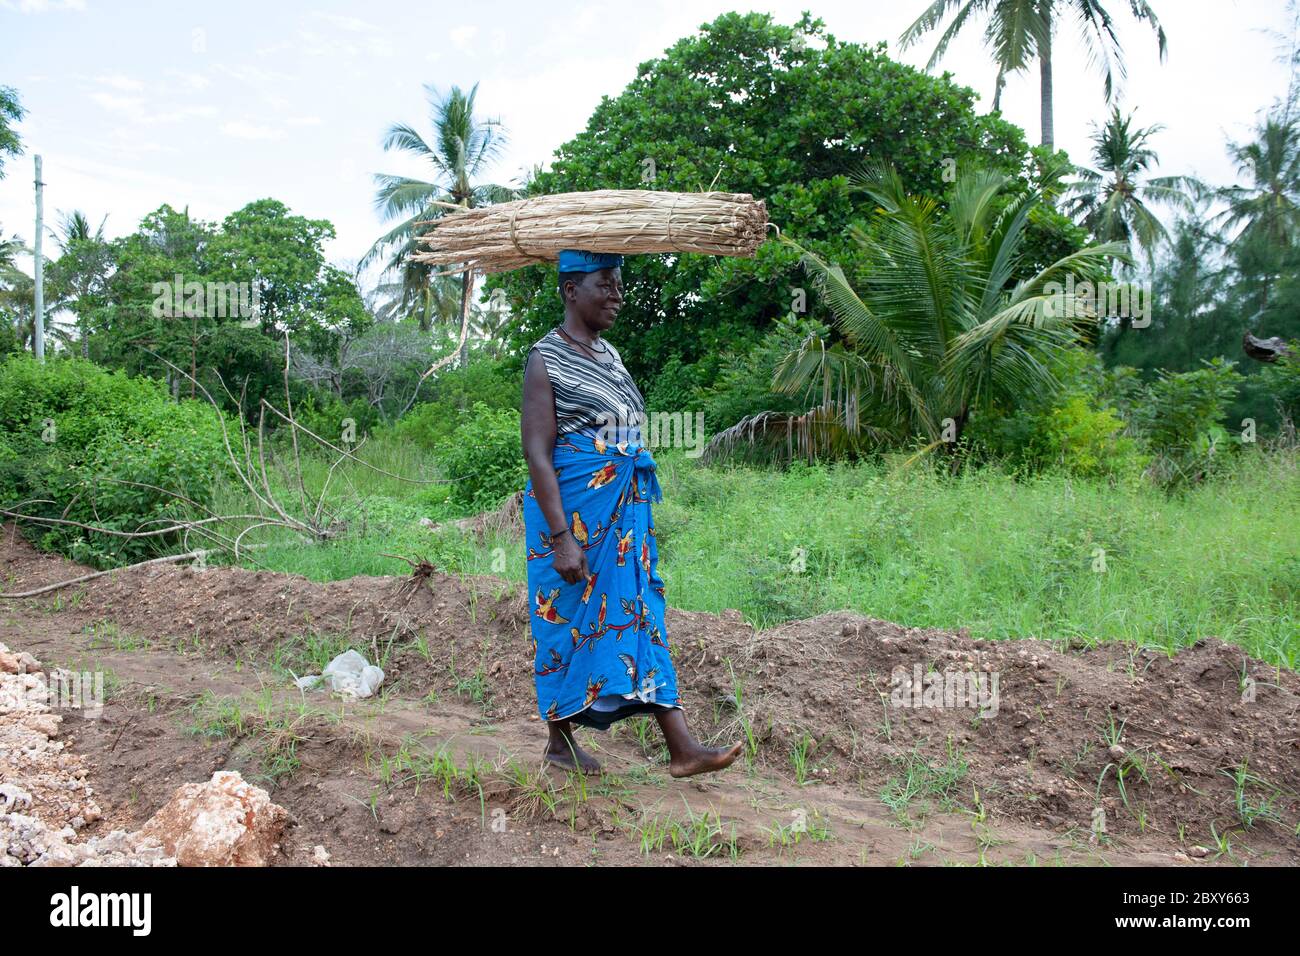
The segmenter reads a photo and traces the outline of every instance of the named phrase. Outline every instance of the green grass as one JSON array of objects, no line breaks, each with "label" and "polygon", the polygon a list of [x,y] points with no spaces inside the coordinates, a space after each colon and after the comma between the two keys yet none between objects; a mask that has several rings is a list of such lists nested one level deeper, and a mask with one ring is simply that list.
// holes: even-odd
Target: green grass
[{"label": "green grass", "polygon": [[[1239,644],[1255,656],[1294,667],[1300,654],[1300,483],[1293,460],[1252,455],[1233,475],[1174,498],[1153,487],[1113,488],[1101,482],[1046,476],[1020,481],[988,469],[952,478],[921,469],[897,470],[871,466],[795,469],[787,473],[672,467],[656,521],[660,528],[661,566],[671,601],[687,609],[716,611],[735,606],[761,627],[842,607],[913,626],[968,627],[974,637],[993,638],[1032,636],[1132,640],[1173,649],[1212,634]],[[1099,549],[1105,549],[1105,572],[1093,571]]]},{"label": "green grass", "polygon": [[951,812],[959,808],[956,798],[959,786],[967,775],[968,765],[963,755],[949,739],[947,761],[928,760],[915,750],[890,758],[896,772],[880,791],[880,798],[902,824],[920,821],[936,809],[941,812]]},{"label": "green grass", "polygon": [[[912,626],[966,628],[978,638],[1036,637],[1134,641],[1171,650],[1207,636],[1220,636],[1261,659],[1295,668],[1300,656],[1300,480],[1294,453],[1266,453],[1250,448],[1224,476],[1174,496],[1148,484],[1113,487],[1106,482],[1049,475],[1018,479],[990,467],[953,477],[893,460],[885,463],[791,468],[785,471],[701,465],[672,451],[658,455],[665,500],[655,510],[668,601],[684,609],[715,612],[734,607],[760,627],[843,608]],[[464,574],[497,574],[521,582],[527,576],[522,544],[516,540],[470,541],[455,532],[432,534],[418,520],[451,518],[440,486],[410,485],[347,466],[337,473],[331,487],[364,491],[362,500],[345,505],[348,533],[325,545],[309,545],[273,528],[245,539],[270,545],[250,556],[249,565],[299,573],[320,582],[360,574],[406,574],[409,567],[379,552],[425,556],[441,569]],[[390,441],[362,450],[378,467],[407,474],[432,474],[432,464],[409,448]],[[308,470],[309,487],[319,487],[324,470],[315,462]],[[236,488],[227,490],[227,510],[243,510]]]},{"label": "green grass", "polygon": [[684,811],[685,819],[676,819],[671,816],[642,814],[640,819],[628,825],[628,830],[638,843],[642,854],[666,852],[669,848],[684,856],[699,859],[724,856],[732,860],[738,859],[742,852],[737,839],[735,823],[724,824],[717,811],[704,811],[697,814],[687,804]]},{"label": "green grass", "polygon": [[292,707],[276,709],[269,689],[256,699],[249,701],[206,691],[188,707],[189,717],[184,722],[185,731],[192,736],[214,740],[229,739],[249,741],[251,755],[256,758],[259,772],[255,776],[275,784],[293,775],[302,766],[296,749],[306,738],[299,732],[309,715],[305,709]]}]

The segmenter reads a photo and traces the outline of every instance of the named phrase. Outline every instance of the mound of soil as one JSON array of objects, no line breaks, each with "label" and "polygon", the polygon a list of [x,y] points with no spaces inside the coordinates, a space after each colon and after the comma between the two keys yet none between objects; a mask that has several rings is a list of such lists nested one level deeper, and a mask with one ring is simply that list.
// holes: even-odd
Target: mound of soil
[{"label": "mound of soil", "polygon": [[[1092,647],[1040,640],[980,641],[959,632],[911,628],[842,611],[757,632],[736,612],[714,615],[669,609],[667,626],[689,722],[697,733],[717,741],[745,739],[753,749],[753,767],[797,793],[814,784],[827,793],[883,794],[906,826],[926,796],[983,819],[1014,821],[1057,833],[1072,844],[1122,845],[1162,851],[1165,860],[1201,856],[1227,833],[1235,850],[1261,862],[1300,862],[1295,833],[1300,813],[1300,677],[1246,657],[1240,649],[1209,636],[1174,655],[1115,642]],[[118,636],[196,649],[209,659],[266,667],[289,659],[311,640],[342,639],[385,667],[388,688],[402,699],[474,703],[472,722],[535,721],[527,594],[519,584],[495,578],[430,573],[411,578],[363,577],[321,584],[293,575],[232,568],[197,570],[165,565],[120,572],[56,594],[59,614],[86,632],[110,620]],[[0,554],[10,593],[72,577],[85,569],[33,550],[11,533]],[[972,678],[997,696],[979,701],[939,695],[944,674],[958,691]]]}]

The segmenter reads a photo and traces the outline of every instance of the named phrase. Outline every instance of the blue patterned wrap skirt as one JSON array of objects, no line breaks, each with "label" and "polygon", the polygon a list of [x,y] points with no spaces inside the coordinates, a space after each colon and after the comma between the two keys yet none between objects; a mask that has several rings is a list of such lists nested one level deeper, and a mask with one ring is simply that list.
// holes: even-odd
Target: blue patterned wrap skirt
[{"label": "blue patterned wrap skirt", "polygon": [[538,712],[547,721],[564,720],[602,730],[624,717],[681,706],[664,624],[664,583],[657,573],[658,551],[650,503],[662,500],[655,461],[634,430],[628,439],[614,444],[592,429],[558,436],[552,456],[562,503],[574,537],[585,551],[590,578],[568,585],[554,569],[550,529],[528,481],[523,502]]}]

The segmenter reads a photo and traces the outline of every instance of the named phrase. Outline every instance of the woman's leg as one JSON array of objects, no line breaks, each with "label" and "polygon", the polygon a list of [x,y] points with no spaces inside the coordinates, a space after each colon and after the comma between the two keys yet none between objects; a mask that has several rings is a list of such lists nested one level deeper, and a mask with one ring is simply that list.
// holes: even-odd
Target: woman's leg
[{"label": "woman's leg", "polygon": [[549,734],[548,746],[544,754],[544,760],[567,770],[579,770],[588,774],[600,772],[600,764],[595,758],[580,747],[572,733],[572,723],[566,720],[548,722]]},{"label": "woman's leg", "polygon": [[669,772],[672,777],[685,777],[726,768],[742,754],[742,744],[738,743],[730,748],[711,749],[701,746],[688,731],[683,711],[675,707],[656,711],[656,718],[664,735],[670,754]]}]

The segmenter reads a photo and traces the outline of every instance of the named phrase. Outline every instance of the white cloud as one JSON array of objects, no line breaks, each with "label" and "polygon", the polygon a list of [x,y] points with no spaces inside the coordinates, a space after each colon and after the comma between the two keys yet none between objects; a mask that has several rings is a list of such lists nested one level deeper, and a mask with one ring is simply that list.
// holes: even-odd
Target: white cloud
[{"label": "white cloud", "polygon": [[395,55],[395,50],[390,40],[386,37],[372,34],[348,39],[342,39],[326,35],[311,29],[300,29],[297,34],[302,43],[299,48],[303,56],[324,57],[339,61],[355,60],[362,53],[379,57],[391,57]]},{"label": "white cloud", "polygon": [[141,119],[144,114],[143,106],[144,102],[142,97],[121,96],[105,92],[91,93],[91,99],[107,111],[128,116],[134,119]]},{"label": "white cloud", "polygon": [[124,92],[139,92],[144,90],[144,82],[119,74],[96,76],[95,81],[100,84]]},{"label": "white cloud", "polygon": [[313,11],[312,16],[330,23],[339,28],[350,32],[367,33],[380,32],[380,27],[355,17],[346,16],[318,11]]},{"label": "white cloud", "polygon": [[222,125],[221,129],[222,133],[233,138],[249,140],[271,140],[283,138],[283,131],[264,125],[258,125],[242,121],[230,121]]},{"label": "white cloud", "polygon": [[254,52],[259,56],[264,57],[280,53],[289,50],[293,49],[293,44],[288,41],[283,41],[265,46],[257,47]]},{"label": "white cloud", "polygon": [[455,47],[464,52],[469,52],[473,40],[478,33],[478,27],[474,25],[461,25],[451,29],[448,34],[448,38]]},{"label": "white cloud", "polygon": [[166,124],[182,122],[189,119],[210,117],[217,115],[218,111],[216,107],[209,105],[195,105],[150,115],[142,121],[149,124]]},{"label": "white cloud", "polygon": [[166,145],[153,141],[143,140],[134,129],[129,131],[119,128],[110,131],[110,140],[82,140],[87,148],[98,150],[119,156],[125,160],[134,161],[137,156],[163,153],[172,154],[180,152],[179,147],[172,145]]},{"label": "white cloud", "polygon": [[0,8],[25,14],[36,14],[59,10],[70,10],[76,12],[84,12],[86,8],[84,0],[0,0]]},{"label": "white cloud", "polygon": [[190,119],[216,116],[217,110],[215,106],[196,104],[159,112],[152,112],[146,108],[145,98],[136,96],[122,96],[101,91],[90,94],[90,98],[105,110],[118,116],[123,117],[133,123],[145,125],[161,125],[179,123]]},{"label": "white cloud", "polygon": [[293,77],[277,71],[263,69],[247,64],[228,65],[224,64],[217,64],[217,69],[235,79],[255,87],[276,84],[285,84],[292,81]]},{"label": "white cloud", "polygon": [[197,91],[205,89],[211,86],[211,80],[202,74],[191,72],[175,70],[168,70],[165,75],[176,78],[188,90]]}]

